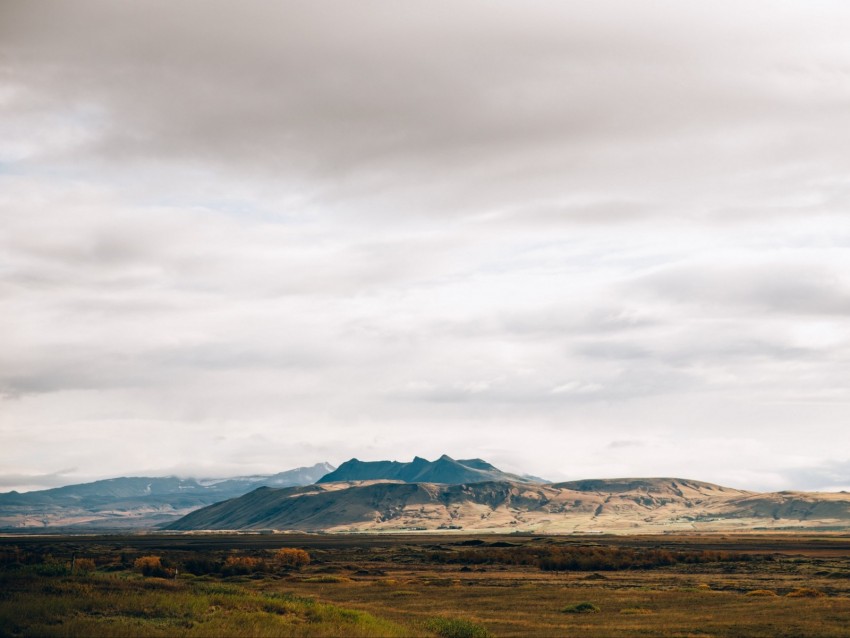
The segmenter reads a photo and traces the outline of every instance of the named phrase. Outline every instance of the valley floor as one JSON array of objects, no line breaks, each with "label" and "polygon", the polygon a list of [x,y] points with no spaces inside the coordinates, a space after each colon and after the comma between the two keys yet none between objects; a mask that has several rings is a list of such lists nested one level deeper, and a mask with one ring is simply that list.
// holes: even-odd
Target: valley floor
[{"label": "valley floor", "polygon": [[[838,534],[775,534],[736,535],[596,536],[343,535],[278,535],[216,534],[62,537],[7,537],[0,539],[0,636],[469,636],[850,636],[850,536]],[[307,550],[311,563],[299,567],[290,563],[282,547]]]}]

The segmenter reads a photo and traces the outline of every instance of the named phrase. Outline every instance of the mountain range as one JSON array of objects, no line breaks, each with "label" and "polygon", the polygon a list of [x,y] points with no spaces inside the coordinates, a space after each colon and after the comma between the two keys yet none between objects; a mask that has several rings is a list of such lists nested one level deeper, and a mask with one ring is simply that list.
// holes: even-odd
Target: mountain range
[{"label": "mountain range", "polygon": [[125,477],[20,494],[16,492],[0,494],[0,528],[21,530],[48,529],[162,528],[170,530],[294,530],[316,532],[375,532],[429,530],[464,530],[472,532],[595,533],[601,532],[738,531],[761,529],[850,529],[850,494],[793,492],[757,493],[689,479],[671,478],[592,479],[552,483],[526,475],[509,474],[480,459],[456,460],[444,455],[433,462],[417,456],[410,462],[348,460],[335,469],[326,462],[273,475],[217,479]]},{"label": "mountain range", "polygon": [[262,486],[279,488],[311,484],[336,468],[328,463],[318,463],[309,467],[302,467],[271,475],[250,476],[221,479],[205,479],[169,477],[122,477],[23,493],[16,492],[0,493],[0,528],[12,529],[65,528],[150,528],[175,520],[188,513],[203,506],[237,497]]},{"label": "mountain range", "polygon": [[655,533],[673,531],[743,531],[761,529],[850,529],[850,494],[787,492],[761,494],[692,480],[673,478],[643,478],[639,479],[599,479],[550,484],[504,481],[490,481],[466,484],[407,483],[395,481],[321,482],[312,486],[283,489],[260,488],[238,498],[197,510],[167,527],[172,530],[290,530],[336,532],[378,532],[428,530],[463,530],[471,532],[596,533]]}]

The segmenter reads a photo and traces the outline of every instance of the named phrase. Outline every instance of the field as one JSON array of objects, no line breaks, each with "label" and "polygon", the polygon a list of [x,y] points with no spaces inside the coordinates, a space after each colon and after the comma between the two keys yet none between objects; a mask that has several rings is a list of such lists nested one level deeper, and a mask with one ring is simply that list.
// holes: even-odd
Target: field
[{"label": "field", "polygon": [[850,636],[850,535],[828,534],[652,536],[392,535],[221,534],[5,537],[0,540],[0,636],[603,636]]}]

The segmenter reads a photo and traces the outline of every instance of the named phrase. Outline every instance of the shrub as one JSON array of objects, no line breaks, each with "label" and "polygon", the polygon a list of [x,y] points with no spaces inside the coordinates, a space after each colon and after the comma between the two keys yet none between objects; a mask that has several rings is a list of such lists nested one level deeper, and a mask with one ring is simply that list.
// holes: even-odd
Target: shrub
[{"label": "shrub", "polygon": [[290,568],[299,569],[309,564],[311,559],[309,554],[305,550],[293,548],[283,548],[278,550],[274,553],[273,560],[276,565],[283,568]]},{"label": "shrub", "polygon": [[803,587],[792,591],[786,595],[788,597],[803,598],[809,598],[822,597],[826,595],[822,592],[811,588]]},{"label": "shrub", "polygon": [[758,589],[747,592],[746,596],[752,596],[757,597],[762,596],[767,597],[771,596],[774,597],[778,595],[775,591],[763,589]]},{"label": "shrub", "polygon": [[241,556],[231,556],[226,559],[222,569],[223,575],[245,575],[264,570],[266,565],[261,559],[257,558]]},{"label": "shrub", "polygon": [[74,565],[74,571],[83,574],[94,572],[96,570],[96,566],[95,562],[91,559],[87,558],[80,558],[75,560]]},{"label": "shrub", "polygon": [[449,618],[441,617],[434,617],[425,622],[425,628],[434,633],[445,638],[489,638],[492,634],[484,627],[464,619]]},{"label": "shrub", "polygon": [[69,572],[69,564],[55,560],[51,558],[42,563],[33,565],[33,569],[36,574],[43,576],[66,576]]},{"label": "shrub", "polygon": [[561,612],[566,613],[581,614],[588,613],[598,613],[602,610],[599,607],[592,603],[586,601],[564,607]]},{"label": "shrub", "polygon": [[163,578],[175,575],[174,571],[166,568],[163,564],[160,557],[151,555],[137,558],[134,562],[134,569],[139,572],[144,576],[149,577],[159,577]]},{"label": "shrub", "polygon": [[204,557],[196,557],[186,560],[184,563],[184,569],[191,574],[199,576],[208,574],[219,573],[223,565],[220,561],[218,561]]}]

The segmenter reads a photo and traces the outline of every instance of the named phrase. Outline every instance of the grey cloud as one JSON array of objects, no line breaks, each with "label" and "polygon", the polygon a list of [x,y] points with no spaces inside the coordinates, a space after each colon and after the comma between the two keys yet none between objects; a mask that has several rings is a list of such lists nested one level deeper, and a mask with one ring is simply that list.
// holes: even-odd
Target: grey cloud
[{"label": "grey cloud", "polygon": [[[820,159],[824,148],[831,148],[840,174],[843,126],[831,126],[828,139],[819,122],[846,122],[839,95],[823,89],[833,83],[830,55],[815,47],[800,61],[794,14],[766,16],[770,30],[755,47],[748,30],[757,28],[749,15],[734,29],[713,10],[673,5],[647,12],[624,2],[606,3],[607,11],[575,4],[422,3],[407,6],[402,20],[391,3],[375,2],[353,13],[343,2],[317,7],[294,1],[273,7],[245,2],[236,13],[219,3],[120,5],[95,2],[43,10],[38,3],[8,3],[3,37],[7,77],[28,87],[30,98],[60,110],[82,102],[103,107],[99,131],[84,154],[113,161],[193,161],[300,183],[326,202],[362,202],[361,213],[485,211],[544,197],[544,201],[583,192],[594,199],[642,201],[639,207],[578,208],[563,217],[585,219],[630,217],[697,193],[710,200],[721,181],[728,196],[746,203],[753,195],[734,185],[738,168],[763,159],[774,172]],[[97,15],[99,29],[87,28],[90,16]],[[813,19],[814,28],[829,31],[829,25]],[[808,67],[826,70],[822,74],[802,72]],[[795,97],[808,86],[807,100]]]},{"label": "grey cloud", "polygon": [[646,445],[645,442],[638,440],[615,440],[610,442],[607,446],[607,448],[612,449],[618,449],[629,448],[642,447]]},{"label": "grey cloud", "polygon": [[832,491],[838,489],[850,490],[850,460],[832,460],[825,461],[817,466],[791,468],[780,471],[787,484],[793,486],[793,489],[808,490],[823,490]]},{"label": "grey cloud", "polygon": [[623,361],[636,360],[647,360],[664,363],[674,366],[685,366],[703,362],[724,362],[728,364],[738,364],[744,359],[782,361],[801,360],[822,361],[829,358],[829,354],[820,348],[791,346],[778,337],[774,342],[752,334],[742,338],[737,332],[719,327],[703,331],[698,340],[694,336],[698,329],[694,327],[693,332],[689,331],[679,337],[650,338],[632,341],[614,340],[596,340],[580,342],[575,347],[575,352],[581,356],[596,359]]},{"label": "grey cloud", "polygon": [[771,260],[760,263],[743,263],[738,265],[689,263],[679,266],[668,267],[658,272],[638,279],[635,284],[666,299],[698,305],[711,312],[711,307],[738,306],[794,315],[820,314],[846,316],[850,313],[850,282],[837,264],[819,264],[815,255],[810,261],[796,264]]},{"label": "grey cloud", "polygon": [[394,391],[389,396],[398,400],[429,403],[468,403],[495,409],[502,405],[525,405],[530,410],[549,409],[560,404],[594,402],[625,401],[686,391],[697,385],[697,380],[687,372],[654,366],[632,367],[566,381],[555,376],[555,372],[530,378],[515,376],[490,380],[472,379],[449,384],[442,382],[414,384],[410,387]]},{"label": "grey cloud", "polygon": [[0,474],[0,487],[18,487],[23,485],[31,488],[40,488],[42,489],[63,486],[76,479],[75,475],[79,468],[68,468],[45,474]]}]

